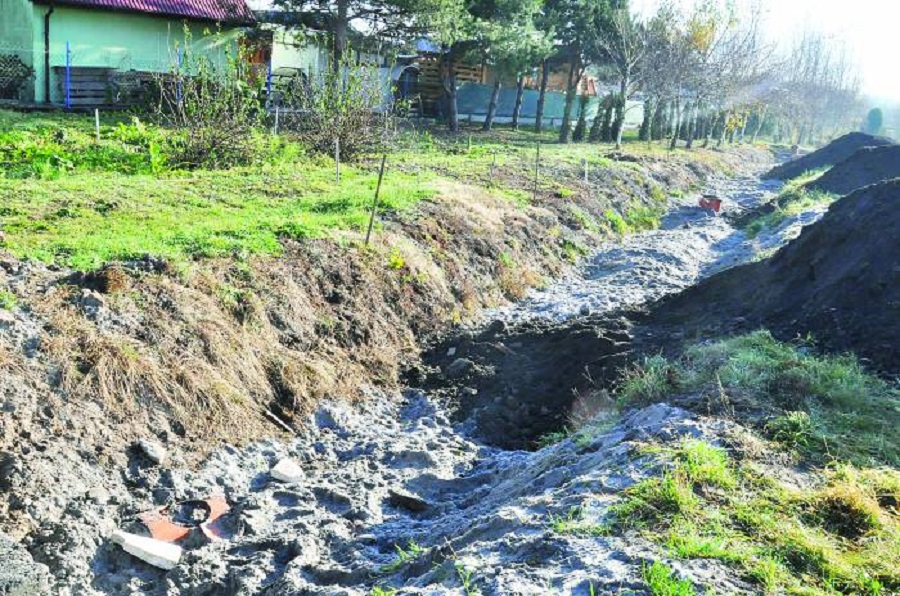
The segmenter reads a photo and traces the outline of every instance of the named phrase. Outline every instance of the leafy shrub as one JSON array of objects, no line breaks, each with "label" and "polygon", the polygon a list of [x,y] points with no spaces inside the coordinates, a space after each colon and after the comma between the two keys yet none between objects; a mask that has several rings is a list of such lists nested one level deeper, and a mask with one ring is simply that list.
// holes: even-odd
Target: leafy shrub
[{"label": "leafy shrub", "polygon": [[241,55],[235,44],[227,40],[223,43],[224,55],[218,61],[205,52],[193,50],[192,38],[189,30],[185,29],[185,45],[177,49],[180,57],[169,72],[156,78],[160,96],[156,114],[160,122],[174,129],[175,133],[169,141],[171,160],[176,167],[217,169],[251,164],[258,160],[265,147],[256,134],[264,122],[264,85]]},{"label": "leafy shrub", "polygon": [[280,129],[292,132],[312,151],[331,156],[335,154],[335,141],[339,143],[341,161],[351,161],[363,155],[384,150],[395,137],[396,129],[392,113],[384,104],[384,87],[379,77],[377,69],[352,63],[348,59],[337,69],[330,69],[313,79],[302,76],[294,77],[282,92],[284,105]]}]

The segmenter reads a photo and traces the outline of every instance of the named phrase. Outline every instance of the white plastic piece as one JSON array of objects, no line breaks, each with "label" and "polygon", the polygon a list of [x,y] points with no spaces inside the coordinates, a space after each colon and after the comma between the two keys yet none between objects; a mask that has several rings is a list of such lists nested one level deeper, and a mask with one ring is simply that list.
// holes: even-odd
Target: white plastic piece
[{"label": "white plastic piece", "polygon": [[273,478],[283,482],[292,484],[302,482],[305,478],[305,474],[302,469],[295,461],[286,458],[281,460],[272,468],[270,473]]},{"label": "white plastic piece", "polygon": [[178,563],[181,557],[183,550],[180,546],[151,538],[129,533],[120,530],[113,533],[111,540],[121,546],[125,551],[142,560],[154,566],[167,570],[173,569]]}]

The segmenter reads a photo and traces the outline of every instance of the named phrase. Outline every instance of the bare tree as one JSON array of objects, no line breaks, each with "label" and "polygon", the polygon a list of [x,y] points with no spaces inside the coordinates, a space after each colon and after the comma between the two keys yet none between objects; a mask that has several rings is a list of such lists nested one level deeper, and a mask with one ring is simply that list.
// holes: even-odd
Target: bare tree
[{"label": "bare tree", "polygon": [[640,86],[642,72],[640,68],[648,47],[648,37],[646,28],[633,17],[627,7],[614,9],[605,19],[597,36],[597,44],[602,56],[612,65],[618,77],[619,95],[616,105],[616,119],[614,124],[616,148],[621,148],[628,99]]}]

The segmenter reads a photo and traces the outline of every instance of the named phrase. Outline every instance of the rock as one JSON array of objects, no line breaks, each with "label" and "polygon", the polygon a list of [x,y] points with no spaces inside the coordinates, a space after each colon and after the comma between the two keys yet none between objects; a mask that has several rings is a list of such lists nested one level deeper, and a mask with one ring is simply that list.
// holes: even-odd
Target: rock
[{"label": "rock", "polygon": [[87,494],[88,498],[95,503],[102,506],[108,504],[110,497],[109,493],[105,488],[98,486],[89,490]]},{"label": "rock", "polygon": [[152,565],[166,570],[170,570],[176,567],[184,550],[179,546],[158,540],[121,531],[115,531],[111,537],[111,541],[122,546],[123,550]]},{"label": "rock", "polygon": [[9,325],[13,325],[16,321],[14,315],[10,312],[6,310],[0,309],[0,324]]},{"label": "rock", "polygon": [[161,445],[159,443],[147,440],[139,440],[138,446],[146,457],[158,465],[162,465],[165,461],[167,457],[167,450]]},{"label": "rock", "polygon": [[87,289],[83,289],[81,293],[80,303],[83,309],[88,312],[95,312],[105,306],[106,302],[102,295],[95,291]]},{"label": "rock", "polygon": [[444,372],[448,378],[455,379],[459,378],[467,374],[475,366],[473,361],[463,358],[458,358],[449,365]]},{"label": "rock", "polygon": [[451,357],[455,356],[457,352],[457,348],[455,347],[449,347],[447,353],[447,357]]},{"label": "rock", "polygon": [[580,314],[583,316],[588,316],[592,313],[591,307],[590,305],[585,303],[580,308]]},{"label": "rock", "polygon": [[270,473],[273,478],[282,482],[293,484],[301,482],[306,478],[304,471],[294,460],[286,458],[281,460],[271,469]]},{"label": "rock", "polygon": [[391,505],[408,510],[413,512],[420,513],[427,511],[431,506],[427,501],[409,492],[402,490],[397,490],[391,489],[388,494],[388,498]]},{"label": "rock", "polygon": [[45,565],[34,562],[31,556],[26,549],[3,534],[0,534],[0,594],[12,596],[25,596],[48,593],[49,585],[49,569]]},{"label": "rock", "polygon": [[487,329],[487,333],[493,334],[495,335],[503,333],[507,330],[507,324],[504,320],[497,319],[490,324]]}]

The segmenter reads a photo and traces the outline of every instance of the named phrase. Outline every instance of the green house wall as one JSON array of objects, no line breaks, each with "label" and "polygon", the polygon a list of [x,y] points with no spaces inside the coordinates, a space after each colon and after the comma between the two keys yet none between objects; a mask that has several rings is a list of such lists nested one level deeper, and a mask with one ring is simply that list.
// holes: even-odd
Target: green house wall
[{"label": "green house wall", "polygon": [[[66,67],[68,42],[69,58],[73,67],[102,67],[125,71],[169,72],[177,61],[178,47],[185,47],[185,27],[187,23],[192,51],[204,53],[218,61],[225,61],[228,49],[237,50],[236,41],[242,31],[238,28],[218,27],[215,23],[192,21],[135,13],[57,6],[50,19],[50,41],[49,50],[51,103],[62,103],[64,99],[60,84],[61,72],[57,67]],[[32,81],[22,93],[22,100],[44,103],[46,99],[44,90],[45,60],[44,24],[48,7],[28,0],[0,0],[0,53],[15,53],[36,70]]]},{"label": "green house wall", "polygon": [[[30,0],[0,0],[0,56],[7,55],[15,55],[26,64],[30,66],[34,65],[33,34],[33,8]],[[22,91],[21,99],[28,101],[33,100],[33,82],[29,82]]]}]

